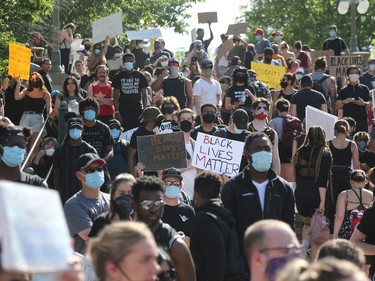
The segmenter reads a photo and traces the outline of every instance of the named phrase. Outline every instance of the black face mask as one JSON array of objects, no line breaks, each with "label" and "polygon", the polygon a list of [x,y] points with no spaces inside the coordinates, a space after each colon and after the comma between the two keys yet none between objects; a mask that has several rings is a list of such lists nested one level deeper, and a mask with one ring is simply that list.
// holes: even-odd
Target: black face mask
[{"label": "black face mask", "polygon": [[280,85],[282,88],[286,88],[288,86],[288,82],[286,81],[282,81],[281,83],[280,81]]},{"label": "black face mask", "polygon": [[172,129],[173,132],[177,132],[180,131],[180,128],[177,122],[173,121],[171,121]]},{"label": "black face mask", "polygon": [[245,81],[245,76],[237,76],[236,79],[237,77],[237,82],[242,83]]},{"label": "black face mask", "polygon": [[214,122],[216,118],[215,114],[210,113],[206,113],[202,115],[204,116],[202,117],[204,122],[207,123],[211,124],[212,123]]},{"label": "black face mask", "polygon": [[174,107],[166,106],[164,108],[165,113],[168,114],[172,114],[175,110],[175,108]]},{"label": "black face mask", "polygon": [[133,212],[132,208],[132,204],[133,200],[132,196],[128,195],[123,195],[115,200],[115,209],[121,220],[130,220],[130,217]]},{"label": "black face mask", "polygon": [[86,51],[89,51],[91,49],[91,45],[89,44],[85,44],[84,47]]},{"label": "black face mask", "polygon": [[184,120],[180,122],[180,128],[183,132],[187,132],[186,133],[191,131],[192,127],[192,122],[191,122],[187,120]]}]

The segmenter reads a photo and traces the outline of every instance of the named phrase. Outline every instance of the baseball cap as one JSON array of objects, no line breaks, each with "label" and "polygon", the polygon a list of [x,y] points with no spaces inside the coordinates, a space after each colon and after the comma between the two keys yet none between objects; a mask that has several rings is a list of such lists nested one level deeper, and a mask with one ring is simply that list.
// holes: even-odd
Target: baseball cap
[{"label": "baseball cap", "polygon": [[178,60],[174,59],[176,58],[171,58],[170,60],[169,58],[168,65],[171,66],[172,65],[177,66],[178,65],[179,67],[179,63]]},{"label": "baseball cap", "polygon": [[213,66],[213,62],[209,59],[206,59],[202,61],[202,67],[206,67]]},{"label": "baseball cap", "polygon": [[175,177],[179,179],[180,180],[182,180],[181,171],[179,169],[172,167],[170,168],[166,168],[168,169],[163,170],[162,175],[162,180],[164,180],[166,178],[171,177]]},{"label": "baseball cap", "polygon": [[121,123],[116,119],[111,119],[109,122],[109,127],[112,128],[114,127],[121,128]]},{"label": "baseball cap", "polygon": [[140,123],[142,123],[154,120],[159,118],[164,117],[161,112],[159,108],[151,106],[144,109],[141,115],[141,118]]},{"label": "baseball cap", "polygon": [[249,119],[247,112],[243,109],[238,109],[233,113],[232,118],[234,124],[235,122],[236,127],[239,129],[247,129],[248,125]]},{"label": "baseball cap", "polygon": [[70,118],[67,122],[67,126],[68,130],[73,128],[77,128],[82,129],[84,128],[84,124],[82,119],[77,117],[72,117],[74,118]]},{"label": "baseball cap", "polygon": [[202,45],[203,45],[201,40],[198,40],[194,41],[194,46],[197,47],[202,47]]},{"label": "baseball cap", "polygon": [[256,78],[257,74],[255,70],[250,69],[248,70],[247,70],[249,77]]},{"label": "baseball cap", "polygon": [[264,33],[263,29],[259,28],[258,27],[254,33],[254,35],[262,35],[263,37]]},{"label": "baseball cap", "polygon": [[97,163],[105,166],[106,162],[105,160],[100,158],[97,154],[93,153],[87,153],[80,156],[77,162],[77,165],[76,170],[78,171],[87,167],[94,163]]}]

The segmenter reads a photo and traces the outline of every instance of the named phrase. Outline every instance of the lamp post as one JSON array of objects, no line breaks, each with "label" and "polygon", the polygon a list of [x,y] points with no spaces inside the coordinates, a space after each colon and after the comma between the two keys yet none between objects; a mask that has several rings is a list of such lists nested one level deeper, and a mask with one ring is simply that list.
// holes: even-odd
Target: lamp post
[{"label": "lamp post", "polygon": [[351,26],[350,47],[350,51],[353,52],[357,52],[359,51],[357,43],[356,24],[356,13],[355,9],[357,5],[357,10],[359,14],[365,14],[369,8],[369,4],[368,0],[341,0],[339,3],[338,10],[339,14],[343,15],[347,13],[350,5],[351,9]]},{"label": "lamp post", "polygon": [[55,6],[54,8],[52,21],[53,31],[52,44],[53,48],[51,52],[51,60],[52,64],[51,73],[63,73],[63,71],[61,65],[61,56],[59,48],[59,44],[60,16],[60,0],[56,0],[55,2]]}]

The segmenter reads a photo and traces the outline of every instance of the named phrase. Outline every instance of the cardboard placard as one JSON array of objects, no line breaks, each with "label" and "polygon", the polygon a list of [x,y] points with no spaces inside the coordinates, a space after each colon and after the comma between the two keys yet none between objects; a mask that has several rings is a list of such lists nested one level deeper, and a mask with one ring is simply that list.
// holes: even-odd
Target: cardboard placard
[{"label": "cardboard placard", "polygon": [[9,43],[9,55],[8,74],[14,77],[19,77],[20,79],[27,80],[29,79],[30,71],[30,69],[31,49],[16,43]]},{"label": "cardboard placard", "polygon": [[238,23],[236,24],[232,24],[228,26],[228,29],[226,34],[229,35],[242,34],[246,33],[248,26],[248,24],[246,23]]},{"label": "cardboard placard", "polygon": [[123,33],[122,18],[122,13],[120,12],[106,17],[104,17],[92,23],[92,30],[93,44],[103,41],[108,36],[112,38],[118,35],[122,35]]},{"label": "cardboard placard", "polygon": [[280,81],[285,73],[285,68],[282,66],[278,66],[266,64],[264,64],[256,62],[252,62],[251,65],[252,70],[254,70],[257,74],[257,79],[261,81],[266,84],[269,88],[280,89],[281,89],[280,82]]},{"label": "cardboard placard", "polygon": [[211,23],[218,22],[217,17],[217,12],[205,12],[203,13],[198,13],[198,23]]},{"label": "cardboard placard", "polygon": [[331,56],[329,65],[330,75],[337,77],[345,77],[346,73],[346,69],[351,65],[356,65],[362,70],[364,63],[364,61],[363,56],[359,55],[346,55],[344,56]]},{"label": "cardboard placard", "polygon": [[310,106],[307,106],[305,110],[306,122],[306,132],[308,132],[309,128],[312,126],[321,126],[325,131],[327,140],[333,139],[335,137],[334,134],[334,126],[336,122],[338,119],[338,117]]},{"label": "cardboard placard", "polygon": [[129,40],[140,40],[154,38],[162,37],[162,34],[160,29],[158,28],[155,28],[146,30],[130,31],[126,31],[127,36]]},{"label": "cardboard placard", "polygon": [[138,158],[139,162],[143,163],[146,167],[145,171],[156,171],[165,169],[170,167],[181,168],[187,168],[186,150],[185,145],[184,136],[183,132],[175,132],[175,133],[155,135],[145,136],[139,136],[137,139],[137,146]]},{"label": "cardboard placard", "polygon": [[54,272],[67,270],[70,268],[69,261],[74,257],[74,253],[71,243],[71,239],[62,206],[59,194],[56,190],[46,189],[8,181],[0,180],[0,230],[2,243],[1,260],[2,266],[5,270],[31,273],[44,272]]},{"label": "cardboard placard", "polygon": [[70,50],[71,54],[72,54],[78,51],[78,49],[79,51],[82,45],[83,39],[76,39],[76,41],[75,39],[71,45],[71,52]]},{"label": "cardboard placard", "polygon": [[334,55],[334,51],[332,50],[315,50],[310,52],[310,56],[312,64],[314,65],[314,63],[317,58],[325,56],[327,61],[327,68],[329,68],[330,57]]},{"label": "cardboard placard", "polygon": [[192,166],[200,169],[207,170],[215,172],[219,174],[223,174],[229,176],[233,176],[237,175],[240,171],[240,164],[244,146],[244,142],[235,141],[224,138],[214,136],[201,133],[198,133],[196,141],[195,146],[194,152],[192,160]]}]

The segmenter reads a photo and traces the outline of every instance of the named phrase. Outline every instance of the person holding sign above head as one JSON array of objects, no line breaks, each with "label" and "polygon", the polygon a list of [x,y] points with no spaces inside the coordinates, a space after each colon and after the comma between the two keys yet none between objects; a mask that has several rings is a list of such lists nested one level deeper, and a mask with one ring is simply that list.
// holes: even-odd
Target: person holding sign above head
[{"label": "person holding sign above head", "polygon": [[242,172],[227,181],[221,191],[221,197],[225,207],[229,210],[237,222],[236,229],[240,244],[243,245],[243,239],[246,228],[259,220],[266,219],[276,219],[286,222],[293,230],[295,226],[294,197],[292,187],[274,172],[271,167],[273,157],[272,144],[267,135],[261,132],[256,132],[247,137],[245,145],[246,157],[249,163]]},{"label": "person holding sign above head", "polygon": [[368,132],[367,107],[373,107],[368,87],[360,83],[359,78],[361,74],[361,70],[357,65],[352,65],[347,68],[346,73],[349,83],[340,90],[338,94],[337,100],[335,105],[338,110],[338,118],[351,117],[355,120],[357,124],[356,128],[356,132],[361,131]]},{"label": "person holding sign above head", "polygon": [[70,233],[74,240],[74,250],[79,253],[84,255],[86,251],[86,247],[89,241],[89,236],[93,223],[94,219],[102,213],[108,210],[110,205],[110,198],[109,194],[101,192],[100,188],[104,183],[104,171],[106,162],[94,153],[87,153],[80,156],[77,162],[76,171],[75,175],[82,184],[82,189],[70,198],[64,205],[64,211],[67,221]]},{"label": "person holding sign above head", "polygon": [[71,46],[74,40],[73,33],[75,30],[76,26],[72,23],[67,23],[60,32],[59,39],[61,58],[61,62],[64,67],[64,70],[66,74],[70,73],[69,67],[69,63]]},{"label": "person holding sign above head", "polygon": [[[199,27],[196,31],[196,40],[198,40],[202,42],[204,51],[207,52],[208,50],[208,48],[211,42],[214,38],[214,36],[211,27],[211,22],[208,22],[208,25],[210,33],[210,38],[206,40],[203,40],[205,34],[204,29],[200,28]],[[195,47],[194,42],[192,42],[189,48],[189,52],[191,52],[194,48]]]},{"label": "person holding sign above head", "polygon": [[350,53],[347,46],[345,42],[342,38],[338,37],[337,36],[337,32],[338,30],[336,25],[330,25],[329,28],[329,35],[330,37],[324,41],[322,50],[333,50],[334,52],[334,56],[341,56],[341,52],[344,51],[345,55],[349,55]]},{"label": "person holding sign above head", "polygon": [[114,89],[114,95],[113,100],[115,108],[115,116],[122,124],[125,131],[139,126],[139,116],[141,115],[142,109],[147,107],[147,92],[148,82],[145,76],[141,72],[134,70],[134,66],[135,58],[133,54],[125,53],[122,58],[124,66],[124,70],[116,74],[111,85]]}]

